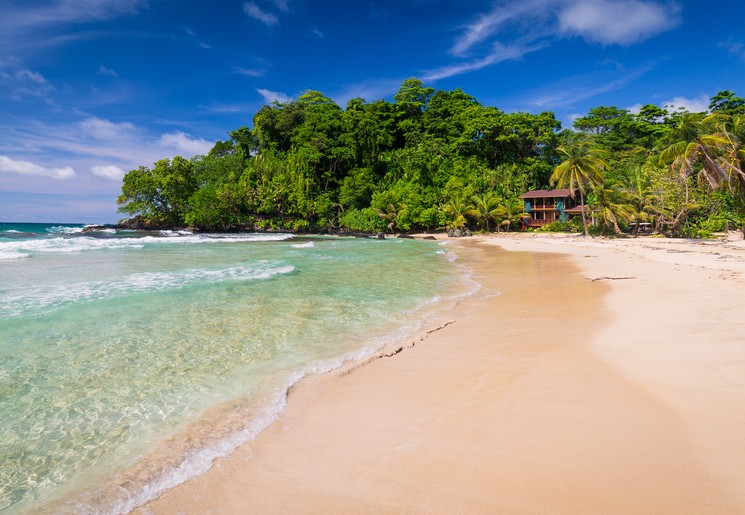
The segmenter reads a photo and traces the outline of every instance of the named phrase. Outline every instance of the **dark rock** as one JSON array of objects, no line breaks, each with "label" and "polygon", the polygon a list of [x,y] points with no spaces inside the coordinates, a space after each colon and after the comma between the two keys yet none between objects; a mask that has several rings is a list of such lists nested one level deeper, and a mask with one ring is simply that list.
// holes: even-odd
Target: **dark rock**
[{"label": "dark rock", "polygon": [[383,234],[382,232],[377,234],[377,239],[379,239],[381,240],[386,238],[384,232]]},{"label": "dark rock", "polygon": [[421,239],[426,240],[436,240],[438,239],[434,236],[428,235],[430,236],[425,236]]},{"label": "dark rock", "polygon": [[464,235],[468,237],[472,236],[472,232],[468,229],[466,229],[465,228]]},{"label": "dark rock", "polygon": [[113,228],[119,229],[138,230],[173,230],[182,229],[182,227],[176,227],[172,224],[166,223],[161,223],[146,219],[140,215],[121,221]]},{"label": "dark rock", "polygon": [[89,226],[85,226],[82,230],[83,233],[95,232],[100,231],[106,228],[106,226],[102,225],[91,225]]},{"label": "dark rock", "polygon": [[407,234],[399,234],[397,237],[397,238],[402,239],[416,239],[412,236]]}]

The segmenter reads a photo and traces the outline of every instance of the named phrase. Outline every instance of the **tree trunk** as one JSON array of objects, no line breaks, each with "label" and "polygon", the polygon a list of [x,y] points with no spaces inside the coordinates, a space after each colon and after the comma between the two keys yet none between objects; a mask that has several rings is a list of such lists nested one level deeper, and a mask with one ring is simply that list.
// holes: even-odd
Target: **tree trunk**
[{"label": "tree trunk", "polygon": [[586,215],[585,214],[585,208],[584,195],[580,188],[580,195],[582,210],[582,218],[584,230],[584,237],[589,237],[589,233]]}]

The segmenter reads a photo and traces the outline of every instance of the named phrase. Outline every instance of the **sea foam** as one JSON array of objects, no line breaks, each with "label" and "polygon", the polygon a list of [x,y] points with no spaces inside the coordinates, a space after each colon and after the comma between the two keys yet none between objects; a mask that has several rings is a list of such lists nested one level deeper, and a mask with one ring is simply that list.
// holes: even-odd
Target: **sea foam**
[{"label": "sea foam", "polygon": [[185,235],[175,234],[164,236],[149,236],[126,238],[97,238],[84,236],[76,237],[62,237],[24,240],[8,242],[0,242],[0,260],[7,259],[13,259],[26,256],[17,254],[49,253],[73,253],[96,250],[135,248],[157,245],[179,245],[198,244],[222,242],[229,243],[283,241],[294,237],[289,234],[243,234],[227,235],[217,234]]},{"label": "sea foam", "polygon": [[110,282],[104,281],[49,286],[31,285],[23,289],[5,293],[0,300],[0,319],[13,318],[24,315],[45,313],[76,303],[109,299],[147,292],[178,289],[205,282],[214,283],[225,281],[237,282],[268,279],[278,275],[285,275],[294,271],[294,266],[264,262],[219,269],[189,269],[172,272],[153,272],[133,274],[119,280]]}]

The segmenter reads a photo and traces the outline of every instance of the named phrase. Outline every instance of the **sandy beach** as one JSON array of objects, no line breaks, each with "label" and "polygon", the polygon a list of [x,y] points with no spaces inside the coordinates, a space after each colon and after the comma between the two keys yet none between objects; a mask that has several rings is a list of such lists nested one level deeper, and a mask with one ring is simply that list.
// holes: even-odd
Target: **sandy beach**
[{"label": "sandy beach", "polygon": [[531,235],[502,235],[450,241],[483,289],[451,310],[443,327],[408,343],[405,350],[345,372],[310,378],[291,392],[287,409],[270,428],[226,458],[218,460],[208,472],[169,491],[137,513],[669,513],[745,513],[745,304],[741,301],[745,279],[745,241],[696,241],[649,238],[609,240]]}]

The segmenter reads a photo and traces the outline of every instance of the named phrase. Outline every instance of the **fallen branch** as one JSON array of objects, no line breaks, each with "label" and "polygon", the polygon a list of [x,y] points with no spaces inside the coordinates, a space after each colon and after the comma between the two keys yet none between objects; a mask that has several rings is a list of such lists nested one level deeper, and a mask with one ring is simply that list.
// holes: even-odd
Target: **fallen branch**
[{"label": "fallen branch", "polygon": [[602,280],[624,280],[635,279],[635,277],[614,277],[602,276],[604,277],[599,277],[591,279],[591,282],[601,281]]}]

